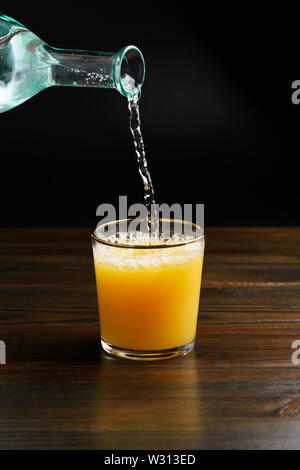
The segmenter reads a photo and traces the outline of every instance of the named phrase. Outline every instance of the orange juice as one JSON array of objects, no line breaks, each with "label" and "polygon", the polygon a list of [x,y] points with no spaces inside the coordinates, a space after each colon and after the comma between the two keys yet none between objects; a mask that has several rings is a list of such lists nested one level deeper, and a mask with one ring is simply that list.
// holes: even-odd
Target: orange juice
[{"label": "orange juice", "polygon": [[200,240],[177,246],[167,245],[162,248],[125,248],[117,246],[110,246],[99,243],[93,245],[100,318],[101,338],[106,344],[122,349],[134,351],[161,351],[179,347],[193,343],[196,333],[204,248],[204,238]]}]

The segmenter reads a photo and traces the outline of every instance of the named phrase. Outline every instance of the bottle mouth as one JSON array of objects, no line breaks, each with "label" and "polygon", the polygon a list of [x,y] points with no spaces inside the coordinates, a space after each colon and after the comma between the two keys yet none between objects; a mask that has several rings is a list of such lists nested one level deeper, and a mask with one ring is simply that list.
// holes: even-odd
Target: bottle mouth
[{"label": "bottle mouth", "polygon": [[117,89],[121,94],[130,99],[140,94],[141,87],[144,81],[145,73],[145,62],[141,51],[137,47],[130,45],[132,46],[127,46],[120,50],[116,55],[114,66],[114,72],[113,76],[114,84]]}]

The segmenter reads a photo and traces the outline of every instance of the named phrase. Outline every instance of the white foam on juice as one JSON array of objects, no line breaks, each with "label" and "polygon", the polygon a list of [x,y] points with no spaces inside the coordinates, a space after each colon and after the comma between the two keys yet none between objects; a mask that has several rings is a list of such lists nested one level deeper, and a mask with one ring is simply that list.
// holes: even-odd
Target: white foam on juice
[{"label": "white foam on juice", "polygon": [[[163,235],[158,238],[153,238],[149,233],[139,232],[125,232],[123,233],[118,233],[118,236],[112,235],[107,237],[104,241],[118,245],[126,245],[126,247],[112,246],[97,242],[94,243],[94,256],[95,262],[119,269],[147,269],[160,268],[164,266],[178,265],[199,257],[203,255],[204,247],[204,238],[196,239],[191,235],[183,235],[175,234],[167,239]],[[154,246],[156,245],[165,245],[161,248],[146,248],[149,246]],[[135,246],[145,246],[145,248],[130,248],[130,245]],[[187,243],[178,246],[174,246],[175,243]]]}]

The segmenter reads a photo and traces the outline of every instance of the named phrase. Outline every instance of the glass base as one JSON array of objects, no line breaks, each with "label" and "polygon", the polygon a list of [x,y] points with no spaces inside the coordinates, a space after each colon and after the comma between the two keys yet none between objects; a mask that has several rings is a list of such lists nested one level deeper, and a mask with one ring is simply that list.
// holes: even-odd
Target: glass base
[{"label": "glass base", "polygon": [[180,347],[163,350],[153,351],[133,350],[129,350],[121,348],[116,347],[101,340],[101,345],[105,352],[116,357],[133,360],[142,361],[153,361],[169,359],[187,355],[189,353],[194,349],[195,340],[185,345]]}]

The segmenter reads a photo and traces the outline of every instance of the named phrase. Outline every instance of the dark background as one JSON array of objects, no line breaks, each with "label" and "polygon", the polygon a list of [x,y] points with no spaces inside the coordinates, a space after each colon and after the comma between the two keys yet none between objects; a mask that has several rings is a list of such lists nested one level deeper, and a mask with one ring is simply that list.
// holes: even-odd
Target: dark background
[{"label": "dark background", "polygon": [[[107,6],[102,3],[77,5],[65,2],[58,4],[24,3],[14,7],[11,2],[2,2],[0,10],[19,21],[48,43],[57,47],[110,51],[116,51],[128,44],[134,44],[142,50],[146,61],[146,77],[140,105],[147,156],[155,188],[157,202],[205,203],[206,225],[298,225],[299,186],[300,108],[291,103],[291,83],[300,77],[298,11],[272,7],[265,10],[250,3],[237,8],[229,5],[221,7],[215,3],[205,7],[200,3],[169,4],[149,2]],[[19,107],[0,115],[1,163],[1,226],[16,226],[95,225],[97,221],[95,209],[102,202],[116,203],[119,195],[127,194],[130,202],[143,202],[142,184],[138,174],[133,146],[128,126],[127,100],[114,90],[53,87],[37,95]]]}]

